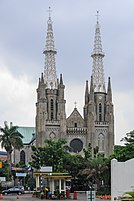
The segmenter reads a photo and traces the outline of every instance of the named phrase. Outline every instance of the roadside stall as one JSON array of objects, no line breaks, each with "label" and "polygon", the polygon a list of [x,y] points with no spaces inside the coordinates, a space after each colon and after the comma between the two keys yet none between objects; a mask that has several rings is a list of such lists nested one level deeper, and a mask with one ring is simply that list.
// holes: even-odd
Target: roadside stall
[{"label": "roadside stall", "polygon": [[71,177],[72,176],[67,173],[63,173],[59,172],[61,173],[49,172],[34,172],[34,174],[36,177],[36,190],[44,190],[45,192],[46,198],[48,198],[47,194],[52,196],[52,198],[56,196],[58,199],[58,197],[62,197],[65,198],[66,196],[66,180],[70,179]]}]

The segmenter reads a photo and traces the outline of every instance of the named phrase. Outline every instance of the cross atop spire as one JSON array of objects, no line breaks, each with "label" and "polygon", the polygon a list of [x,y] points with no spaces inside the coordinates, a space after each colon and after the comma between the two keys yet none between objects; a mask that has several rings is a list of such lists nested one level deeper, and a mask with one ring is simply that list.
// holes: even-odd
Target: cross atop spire
[{"label": "cross atop spire", "polygon": [[49,14],[49,18],[51,18],[51,13],[52,11],[50,5],[49,7],[49,11],[48,9]]},{"label": "cross atop spire", "polygon": [[57,88],[57,82],[56,67],[55,56],[57,52],[56,51],[54,47],[54,41],[53,32],[51,16],[50,15],[51,9],[50,6],[48,11],[49,13],[49,17],[47,23],[48,26],[47,29],[46,44],[45,49],[43,53],[44,55],[45,53],[45,59],[44,76],[44,81],[46,85],[46,88],[50,88],[53,89]]},{"label": "cross atop spire", "polygon": [[92,53],[91,56],[93,59],[93,64],[92,73],[93,79],[94,91],[97,92],[105,92],[105,82],[104,77],[103,60],[104,54],[102,50],[101,38],[100,31],[100,27],[98,19],[99,15],[99,11],[97,11],[97,21],[95,29],[95,35],[94,44],[94,48]]},{"label": "cross atop spire", "polygon": [[99,15],[100,17],[99,12],[98,10],[96,15],[97,17],[97,22],[99,22]]},{"label": "cross atop spire", "polygon": [[77,102],[76,101],[74,102],[75,108],[76,110],[77,107]]}]

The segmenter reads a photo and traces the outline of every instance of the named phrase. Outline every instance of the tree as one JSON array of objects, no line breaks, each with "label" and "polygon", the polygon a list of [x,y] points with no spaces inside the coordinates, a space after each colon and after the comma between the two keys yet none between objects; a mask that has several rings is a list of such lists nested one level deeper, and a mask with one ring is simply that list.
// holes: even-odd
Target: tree
[{"label": "tree", "polygon": [[59,172],[63,170],[63,160],[64,156],[67,152],[65,147],[66,141],[62,139],[50,139],[45,141],[46,145],[47,146],[41,147],[32,147],[33,154],[32,155],[32,159],[33,159],[31,163],[30,163],[32,167],[39,169],[42,166],[51,166],[53,167],[53,171],[57,171]]},{"label": "tree", "polygon": [[126,151],[126,146],[116,145],[114,147],[114,151],[109,157],[110,161],[111,160],[114,158],[116,158],[119,162],[123,162],[127,160],[128,158]]},{"label": "tree", "polygon": [[89,165],[85,168],[79,171],[79,172],[78,176],[85,177],[88,179],[89,183],[89,185],[97,184],[97,189],[100,190],[101,183],[102,179],[104,180],[103,176],[104,172],[108,169],[108,163],[107,159],[106,159],[101,155],[98,154],[98,155],[90,160],[91,161],[86,164]]},{"label": "tree", "polygon": [[124,142],[124,146],[118,145],[117,147],[117,144],[114,148],[114,152],[115,153],[111,154],[110,158],[113,159],[111,158],[116,158],[118,161],[123,162],[132,158],[134,158],[134,130],[129,133],[127,133],[125,137],[120,140],[123,142]]},{"label": "tree", "polygon": [[80,170],[86,167],[86,163],[87,163],[84,158],[80,155],[78,154],[73,154],[67,153],[64,155],[63,162],[63,169],[71,174],[73,178],[75,178]]},{"label": "tree", "polygon": [[125,146],[126,159],[128,159],[126,160],[130,159],[134,157],[134,130],[132,131],[129,132],[131,133],[127,133],[125,137],[120,140],[123,141]]},{"label": "tree", "polygon": [[87,148],[85,148],[83,149],[84,155],[84,156],[87,160],[91,160],[92,156],[92,150],[91,143],[89,143]]},{"label": "tree", "polygon": [[19,150],[23,147],[23,143],[22,139],[23,137],[20,132],[16,129],[19,127],[15,126],[12,126],[14,125],[10,124],[10,128],[7,123],[8,122],[4,122],[4,128],[0,127],[0,131],[2,134],[1,133],[0,138],[1,146],[3,149],[4,147],[7,152],[7,159],[10,167],[11,161],[11,154],[14,148],[15,149]]}]

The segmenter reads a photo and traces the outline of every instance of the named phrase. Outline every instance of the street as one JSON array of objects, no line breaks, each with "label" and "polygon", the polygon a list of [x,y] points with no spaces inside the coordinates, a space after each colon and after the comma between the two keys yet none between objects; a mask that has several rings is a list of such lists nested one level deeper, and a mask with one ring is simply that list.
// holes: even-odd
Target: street
[{"label": "street", "polygon": [[[23,195],[18,196],[16,195],[9,195],[3,196],[3,199],[1,200],[6,201],[38,201],[41,199],[32,197],[32,194],[25,194]],[[86,194],[84,193],[80,194],[82,193],[78,193],[77,200],[80,201],[87,201],[86,196]],[[66,199],[69,201],[72,201],[73,199],[74,198],[70,199]],[[96,199],[96,201],[100,201],[100,199]],[[102,198],[101,201],[104,201]],[[42,199],[45,200],[47,199]]]}]

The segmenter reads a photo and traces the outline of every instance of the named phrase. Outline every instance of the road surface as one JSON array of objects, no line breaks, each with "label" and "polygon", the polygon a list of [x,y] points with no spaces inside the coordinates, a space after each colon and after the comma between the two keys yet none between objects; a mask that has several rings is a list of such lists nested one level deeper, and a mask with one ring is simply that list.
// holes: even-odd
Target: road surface
[{"label": "road surface", "polygon": [[[9,195],[3,196],[3,197],[2,201],[38,201],[41,199],[32,197],[32,194],[25,194],[23,195],[18,196],[16,195]],[[87,201],[86,194],[84,193],[80,194],[82,193],[78,193],[77,198],[78,201]],[[73,196],[72,199],[67,199],[67,201],[72,201],[73,200]],[[100,201],[100,199],[96,199],[96,201]],[[101,201],[106,201],[102,199],[101,199]],[[46,199],[41,200],[43,201],[44,200],[45,201]]]}]

